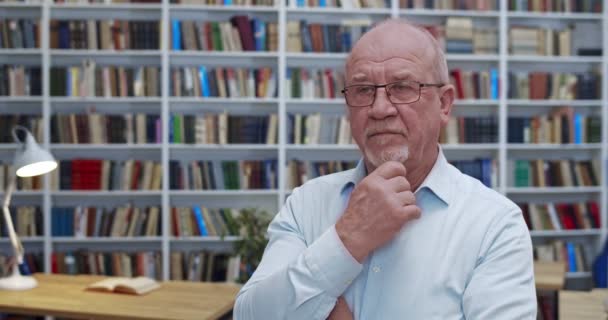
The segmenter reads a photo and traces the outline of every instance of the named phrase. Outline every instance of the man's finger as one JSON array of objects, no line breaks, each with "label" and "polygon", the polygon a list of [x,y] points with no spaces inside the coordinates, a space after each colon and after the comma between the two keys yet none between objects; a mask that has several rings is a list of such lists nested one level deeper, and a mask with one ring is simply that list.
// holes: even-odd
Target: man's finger
[{"label": "man's finger", "polygon": [[390,179],[394,177],[401,176],[406,177],[406,170],[405,166],[401,163],[396,161],[389,161],[384,163],[374,170],[373,174],[379,175],[381,177],[385,179]]}]

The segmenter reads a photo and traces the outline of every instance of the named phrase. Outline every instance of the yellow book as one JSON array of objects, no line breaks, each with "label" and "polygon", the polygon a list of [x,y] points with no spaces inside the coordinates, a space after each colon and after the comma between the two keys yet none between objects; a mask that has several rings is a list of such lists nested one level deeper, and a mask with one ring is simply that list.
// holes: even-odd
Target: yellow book
[{"label": "yellow book", "polygon": [[114,277],[99,281],[87,286],[86,290],[105,292],[124,293],[128,294],[141,295],[146,294],[156,289],[160,288],[160,284],[156,281],[150,278],[144,277],[129,278],[123,277]]}]

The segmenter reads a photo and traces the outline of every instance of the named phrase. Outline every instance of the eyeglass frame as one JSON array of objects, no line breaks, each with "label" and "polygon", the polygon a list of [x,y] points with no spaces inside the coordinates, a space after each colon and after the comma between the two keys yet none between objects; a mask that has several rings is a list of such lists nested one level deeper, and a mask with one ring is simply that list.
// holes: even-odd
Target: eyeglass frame
[{"label": "eyeglass frame", "polygon": [[[446,85],[445,83],[423,83],[416,81],[404,80],[396,81],[384,84],[356,84],[344,87],[341,91],[345,99],[348,106],[355,108],[361,108],[368,107],[374,104],[377,96],[377,92],[378,88],[385,88],[390,85],[403,82],[411,83],[415,83],[419,85],[418,94],[418,98],[415,100],[407,103],[401,102],[397,103],[392,101],[390,93],[388,90],[386,91],[387,97],[390,102],[394,104],[409,104],[414,103],[420,100],[421,92],[423,87],[435,87],[440,88]],[[348,89],[357,86],[374,86],[374,92],[372,102],[368,105],[357,106],[353,106],[349,104],[346,95]]]}]

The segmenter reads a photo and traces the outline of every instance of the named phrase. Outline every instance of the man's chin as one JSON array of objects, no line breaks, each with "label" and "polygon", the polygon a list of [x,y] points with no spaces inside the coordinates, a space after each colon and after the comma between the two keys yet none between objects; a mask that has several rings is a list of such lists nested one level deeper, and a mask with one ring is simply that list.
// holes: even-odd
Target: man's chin
[{"label": "man's chin", "polygon": [[387,149],[379,151],[369,150],[365,153],[368,160],[376,167],[377,167],[389,161],[395,161],[405,163],[409,157],[409,151],[408,147],[403,147],[399,148],[395,148]]}]

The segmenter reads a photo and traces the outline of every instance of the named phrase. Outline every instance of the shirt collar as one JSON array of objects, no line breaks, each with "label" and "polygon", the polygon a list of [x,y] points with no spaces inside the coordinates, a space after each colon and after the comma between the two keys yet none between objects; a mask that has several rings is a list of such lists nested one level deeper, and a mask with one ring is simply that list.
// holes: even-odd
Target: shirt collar
[{"label": "shirt collar", "polygon": [[[427,188],[431,191],[448,206],[451,199],[451,188],[449,176],[450,174],[450,166],[443,153],[441,146],[438,145],[439,152],[437,158],[433,167],[417,191]],[[341,189],[341,192],[345,192],[348,188],[357,184],[368,174],[363,159],[360,159],[356,167],[347,175],[347,179]]]}]

